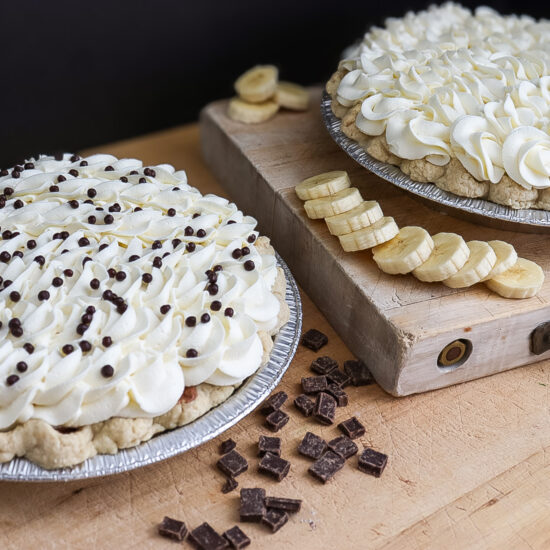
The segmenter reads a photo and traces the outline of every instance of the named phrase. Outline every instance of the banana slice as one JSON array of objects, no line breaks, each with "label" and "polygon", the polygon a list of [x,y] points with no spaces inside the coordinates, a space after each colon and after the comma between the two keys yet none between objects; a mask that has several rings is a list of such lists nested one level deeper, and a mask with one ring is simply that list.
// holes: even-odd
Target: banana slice
[{"label": "banana slice", "polygon": [[304,180],[295,187],[295,191],[299,198],[305,201],[329,196],[334,194],[342,190],[350,187],[351,183],[347,172],[343,171],[331,171],[313,176]]},{"label": "banana slice", "polygon": [[399,233],[399,228],[392,217],[383,217],[370,226],[350,233],[338,236],[340,243],[345,252],[350,252],[364,250],[379,245],[392,239]]},{"label": "banana slice", "polygon": [[275,99],[280,106],[287,109],[299,111],[307,110],[309,103],[309,92],[303,87],[293,83],[282,81],[278,83],[276,88]]},{"label": "banana slice", "polygon": [[467,242],[470,253],[469,257],[465,264],[457,273],[443,281],[444,284],[452,288],[459,288],[468,287],[481,281],[490,273],[496,262],[496,253],[488,243],[474,240]]},{"label": "banana slice", "polygon": [[494,292],[506,298],[522,299],[532,297],[536,295],[540,289],[544,281],[544,272],[538,264],[523,258],[518,258],[515,264],[509,269],[489,280],[485,283],[488,288]]},{"label": "banana slice", "polygon": [[433,236],[434,248],[429,258],[421,265],[413,270],[413,275],[423,282],[436,282],[445,280],[458,272],[465,264],[470,254],[470,250],[464,240],[460,235],[452,233],[439,233]]},{"label": "banana slice", "polygon": [[270,119],[277,113],[279,106],[276,102],[269,100],[262,103],[249,103],[238,98],[231,98],[228,108],[228,114],[231,119],[241,122],[248,123],[260,123]]},{"label": "banana slice", "polygon": [[351,187],[338,192],[330,196],[306,201],[304,204],[305,211],[309,218],[314,219],[318,219],[336,215],[350,210],[359,205],[363,200],[358,189]]},{"label": "banana slice", "polygon": [[427,260],[430,256],[434,247],[434,243],[430,235],[424,228],[416,226],[408,226],[400,229],[398,234],[394,238],[387,242],[378,246],[373,249],[373,257],[379,268],[386,273],[391,274],[404,274],[409,273]]},{"label": "banana slice", "polygon": [[515,265],[518,258],[517,253],[512,245],[503,241],[497,240],[487,242],[495,252],[497,260],[490,273],[484,280],[489,280],[503,273]]},{"label": "banana slice", "polygon": [[349,211],[338,215],[325,218],[329,231],[333,235],[337,236],[346,234],[369,226],[381,219],[384,215],[380,206],[377,201],[364,201],[356,207]]},{"label": "banana slice", "polygon": [[274,96],[276,91],[278,76],[278,69],[270,64],[263,66],[256,66],[249,70],[239,77],[235,83],[235,89],[240,98],[246,101],[254,103],[260,103]]}]

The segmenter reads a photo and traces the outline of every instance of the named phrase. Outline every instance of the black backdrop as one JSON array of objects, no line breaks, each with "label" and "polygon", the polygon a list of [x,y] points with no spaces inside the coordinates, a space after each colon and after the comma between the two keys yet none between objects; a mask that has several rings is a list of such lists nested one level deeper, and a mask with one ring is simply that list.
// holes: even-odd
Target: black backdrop
[{"label": "black backdrop", "polygon": [[[122,1],[110,0],[0,0],[0,166],[8,166],[34,153],[77,149],[173,126],[196,119],[200,108],[211,100],[232,95],[232,81],[243,71],[256,63],[273,63],[279,66],[282,78],[307,84],[325,81],[336,66],[340,51],[373,24],[381,24],[386,16],[399,16],[409,9],[424,9],[429,3],[424,1],[319,0],[315,2],[292,0],[263,1],[259,0],[191,1],[179,0]],[[533,0],[519,2],[501,1],[486,3],[505,13],[520,11],[539,17],[550,14],[544,3]],[[479,3],[467,1],[465,5],[473,7]]]}]

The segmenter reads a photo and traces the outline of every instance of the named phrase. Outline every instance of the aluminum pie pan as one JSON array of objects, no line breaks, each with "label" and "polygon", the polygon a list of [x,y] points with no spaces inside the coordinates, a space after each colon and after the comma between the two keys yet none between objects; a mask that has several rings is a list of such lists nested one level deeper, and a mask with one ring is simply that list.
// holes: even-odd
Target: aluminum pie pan
[{"label": "aluminum pie pan", "polygon": [[97,455],[74,467],[49,470],[40,467],[26,459],[18,458],[4,464],[0,464],[0,481],[45,482],[83,480],[117,474],[155,463],[185,452],[212,439],[231,427],[257,407],[274,389],[289,366],[295,354],[301,334],[302,318],[301,300],[297,285],[288,267],[277,253],[277,263],[283,269],[287,283],[285,300],[290,310],[290,319],[281,329],[275,338],[269,361],[250,377],[225,401],[188,425],[156,435],[150,440],[132,448],[124,449],[113,455]]},{"label": "aluminum pie pan", "polygon": [[333,140],[353,159],[365,168],[390,183],[413,194],[431,207],[453,216],[465,219],[469,221],[500,229],[532,233],[550,233],[550,211],[531,209],[514,209],[504,205],[500,205],[483,199],[461,197],[438,188],[435,184],[418,182],[413,180],[396,166],[379,161],[370,156],[359,144],[344,134],[341,129],[341,120],[334,115],[331,106],[332,100],[329,94],[324,90],[321,101],[321,114],[325,125]]}]

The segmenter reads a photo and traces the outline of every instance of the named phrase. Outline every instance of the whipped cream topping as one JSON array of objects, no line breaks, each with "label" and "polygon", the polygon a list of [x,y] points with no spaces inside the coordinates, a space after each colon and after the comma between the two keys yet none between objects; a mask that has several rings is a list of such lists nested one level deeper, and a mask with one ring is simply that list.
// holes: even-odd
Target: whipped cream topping
[{"label": "whipped cream topping", "polygon": [[254,244],[258,235],[254,218],[246,216],[227,200],[213,195],[204,195],[188,185],[186,173],[165,165],[144,168],[139,160],[97,154],[83,159],[66,154],[60,159],[44,155],[15,169],[0,171],[0,322],[0,430],[36,417],[54,425],[82,426],[114,417],[155,417],[168,411],[179,401],[185,387],[206,382],[217,385],[235,385],[254,372],[262,362],[263,348],[259,333],[275,328],[281,304],[271,291],[278,273],[274,255],[260,255]]},{"label": "whipped cream topping", "polygon": [[361,43],[350,50],[340,66],[348,71],[339,84],[336,99],[342,106],[352,106],[358,101],[363,102],[355,124],[365,135],[376,136],[385,132],[390,151],[401,158],[412,160],[424,158],[437,165],[446,165],[452,156],[458,158],[467,171],[477,179],[498,183],[505,172],[516,182],[527,189],[550,187],[550,157],[548,151],[550,123],[550,21],[533,19],[526,16],[502,16],[488,7],[478,7],[474,14],[453,2],[417,13],[408,12],[403,18],[387,18],[384,28],[373,28],[364,37]]}]

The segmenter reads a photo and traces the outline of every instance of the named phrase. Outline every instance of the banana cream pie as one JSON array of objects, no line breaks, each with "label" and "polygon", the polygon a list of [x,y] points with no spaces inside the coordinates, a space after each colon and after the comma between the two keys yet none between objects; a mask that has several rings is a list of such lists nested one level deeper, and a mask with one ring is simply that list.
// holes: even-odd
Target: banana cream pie
[{"label": "banana cream pie", "polygon": [[373,157],[381,161],[397,165],[414,180],[433,183],[443,189],[463,197],[481,197],[514,208],[550,209],[550,21],[538,21],[526,16],[503,16],[488,7],[476,8],[475,14],[453,2],[417,13],[408,13],[402,18],[389,18],[383,28],[372,28],[357,46],[350,48],[327,85],[335,114],[342,119],[342,131],[356,141]]},{"label": "banana cream pie", "polygon": [[0,173],[0,463],[21,455],[46,468],[74,465],[98,453],[112,453],[150,439],[155,434],[190,422],[224,400],[268,359],[273,337],[289,317],[285,297],[285,278],[267,238],[258,236],[255,220],[239,211],[235,205],[215,195],[202,195],[187,183],[186,173],[167,165],[145,167],[137,160],[97,154],[86,158],[68,154],[56,157],[42,156]]}]

